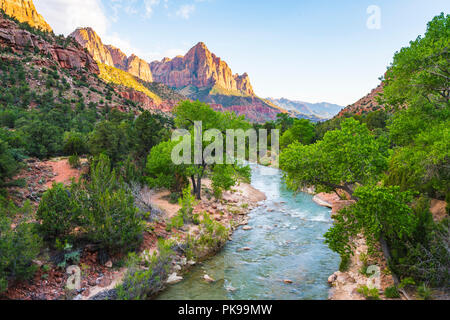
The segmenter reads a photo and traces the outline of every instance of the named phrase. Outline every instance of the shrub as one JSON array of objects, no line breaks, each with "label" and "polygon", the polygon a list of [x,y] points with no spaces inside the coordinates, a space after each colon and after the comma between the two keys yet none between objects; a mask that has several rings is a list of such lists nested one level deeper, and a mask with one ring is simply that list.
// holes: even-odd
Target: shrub
[{"label": "shrub", "polygon": [[179,213],[183,219],[184,222],[187,223],[192,221],[192,216],[194,208],[197,202],[191,192],[190,186],[188,185],[187,187],[183,189],[183,193],[182,197],[178,199],[179,205],[182,207],[179,211]]},{"label": "shrub", "polygon": [[69,236],[69,234],[77,224],[80,213],[80,208],[74,200],[70,191],[62,184],[58,184],[54,183],[51,189],[48,189],[43,195],[37,211],[37,219],[41,220],[40,230],[46,238],[50,238],[52,239]]},{"label": "shrub", "polygon": [[[143,261],[133,253],[129,255],[128,270],[125,275],[122,283],[116,287],[117,296],[115,297],[119,300],[143,300],[151,297],[163,289],[165,281],[167,278],[170,267],[170,262],[174,252],[171,249],[172,243],[164,240],[158,240],[158,252],[154,252],[150,257],[148,257]],[[145,269],[141,269],[141,265],[142,264]]]},{"label": "shrub", "polygon": [[68,158],[69,165],[73,168],[76,169],[76,168],[80,168],[81,164],[80,159],[78,155],[73,155]]},{"label": "shrub", "polygon": [[[42,240],[36,231],[35,224],[31,224],[26,222],[21,222],[16,228],[12,229],[11,226],[12,222],[1,206],[0,211],[0,293],[8,289],[8,281],[13,280],[23,280],[31,278],[36,270],[36,266],[32,262],[38,256],[42,244]],[[31,206],[27,205],[22,209],[16,208],[17,213],[26,214],[30,213]]]},{"label": "shrub", "polygon": [[385,289],[384,294],[387,298],[393,299],[400,298],[400,293],[398,291],[396,286],[390,286]]},{"label": "shrub", "polygon": [[363,295],[366,299],[371,300],[379,300],[379,293],[377,288],[370,288],[365,285],[363,285],[357,289],[358,292]]},{"label": "shrub", "polygon": [[418,287],[417,289],[417,293],[421,299],[422,298],[424,300],[431,300],[432,298],[432,292],[429,287],[428,288],[424,282],[423,284]]},{"label": "shrub", "polygon": [[136,249],[142,240],[142,235],[144,228],[142,217],[134,202],[134,198],[129,190],[121,180],[117,178],[115,170],[111,170],[111,164],[107,156],[101,154],[99,159],[92,164],[91,169],[91,181],[83,183],[89,197],[86,197],[81,193],[83,205],[84,219],[84,225],[87,229],[88,237],[92,240],[98,242],[102,248],[112,251],[122,251]]}]

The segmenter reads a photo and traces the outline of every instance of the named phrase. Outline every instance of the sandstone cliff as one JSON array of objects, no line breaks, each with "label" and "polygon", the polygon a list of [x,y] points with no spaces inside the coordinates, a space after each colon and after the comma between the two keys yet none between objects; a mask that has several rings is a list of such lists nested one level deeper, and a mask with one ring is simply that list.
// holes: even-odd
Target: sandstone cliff
[{"label": "sandstone cliff", "polygon": [[8,15],[16,19],[21,22],[26,22],[32,27],[40,29],[44,31],[52,32],[52,29],[40,14],[37,12],[32,0],[0,0],[0,8]]},{"label": "sandstone cliff", "polygon": [[226,62],[222,60],[214,54],[210,52],[204,43],[200,42],[195,46],[184,56],[179,56],[173,59],[165,58],[161,61],[152,62],[150,65],[154,80],[165,84],[171,87],[180,88],[192,85],[199,88],[214,87],[218,87],[231,93],[238,93],[250,96],[254,96],[254,92],[247,74],[240,75],[234,75]]},{"label": "sandstone cliff", "polygon": [[120,49],[110,45],[104,45],[101,39],[93,29],[89,27],[86,28],[78,28],[69,36],[72,37],[85,48],[86,48],[96,61],[111,67],[115,67],[124,71],[128,72],[144,81],[151,82],[153,81],[152,75],[148,63],[133,54],[128,58]]},{"label": "sandstone cliff", "polygon": [[0,17],[0,47],[7,47],[16,52],[22,52],[26,50],[31,50],[40,52],[43,56],[50,57],[57,62],[61,67],[69,69],[79,69],[84,68],[88,70],[89,72],[97,74],[100,72],[97,64],[90,55],[85,52],[77,43],[70,43],[63,47],[51,38],[48,41],[39,36],[21,28],[13,21]]},{"label": "sandstone cliff", "polygon": [[95,61],[110,66],[114,66],[113,60],[111,55],[109,51],[103,44],[101,38],[97,34],[92,28],[88,27],[89,28],[78,28],[71,34],[69,36],[74,38],[77,42],[91,54]]}]

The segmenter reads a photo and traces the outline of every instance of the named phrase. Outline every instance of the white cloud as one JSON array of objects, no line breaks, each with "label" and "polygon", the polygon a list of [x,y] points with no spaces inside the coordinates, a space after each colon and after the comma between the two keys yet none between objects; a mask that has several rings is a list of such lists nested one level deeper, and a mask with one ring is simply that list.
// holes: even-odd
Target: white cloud
[{"label": "white cloud", "polygon": [[195,5],[191,4],[192,5],[182,5],[176,13],[176,15],[184,19],[189,19],[191,14],[195,11]]},{"label": "white cloud", "polygon": [[35,0],[34,2],[37,9],[51,26],[56,34],[62,34],[67,35],[74,31],[78,27],[83,27],[90,26],[100,34],[106,34],[109,22],[105,14],[100,0],[41,0],[37,1]]},{"label": "white cloud", "polygon": [[150,18],[153,13],[154,7],[158,6],[160,4],[160,0],[144,0],[145,13],[145,17]]}]

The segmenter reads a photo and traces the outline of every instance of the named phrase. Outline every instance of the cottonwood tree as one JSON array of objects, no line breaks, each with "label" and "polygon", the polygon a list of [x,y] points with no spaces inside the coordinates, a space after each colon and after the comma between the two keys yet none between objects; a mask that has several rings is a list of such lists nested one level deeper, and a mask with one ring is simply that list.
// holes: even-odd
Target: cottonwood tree
[{"label": "cottonwood tree", "polygon": [[376,182],[381,173],[386,169],[388,153],[387,142],[385,138],[381,137],[377,139],[368,129],[366,125],[361,123],[354,119],[350,118],[341,123],[341,129],[327,132],[322,140],[310,145],[303,145],[297,142],[292,144],[282,151],[280,158],[280,164],[285,173],[285,178],[289,187],[295,190],[299,190],[305,187],[316,187],[316,191],[324,191],[328,192],[341,190],[346,192],[353,198],[355,186]]}]

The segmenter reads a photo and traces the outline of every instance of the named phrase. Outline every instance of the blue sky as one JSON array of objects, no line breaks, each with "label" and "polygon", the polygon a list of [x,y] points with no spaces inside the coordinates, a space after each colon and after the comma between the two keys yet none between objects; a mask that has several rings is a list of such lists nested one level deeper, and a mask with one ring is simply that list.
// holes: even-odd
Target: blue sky
[{"label": "blue sky", "polygon": [[[379,84],[378,79],[385,71],[395,52],[425,31],[426,23],[441,12],[450,13],[450,0],[302,0],[213,0],[34,0],[36,7],[57,33],[68,34],[79,26],[91,26],[98,32],[106,44],[112,44],[119,47],[127,54],[135,53],[150,62],[165,56],[171,57],[185,53],[199,41],[205,42],[209,49],[228,63],[235,73],[248,73],[256,93],[262,97],[281,97],[310,102],[324,101],[345,105],[353,103]],[[380,10],[380,29],[368,29],[367,22],[372,15],[367,13],[367,8],[375,4]]]}]

